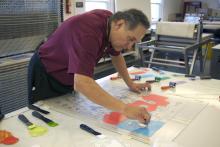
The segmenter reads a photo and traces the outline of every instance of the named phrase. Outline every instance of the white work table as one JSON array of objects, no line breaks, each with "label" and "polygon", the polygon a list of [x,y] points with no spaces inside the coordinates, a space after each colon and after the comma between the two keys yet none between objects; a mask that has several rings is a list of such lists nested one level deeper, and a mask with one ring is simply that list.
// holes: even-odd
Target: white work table
[{"label": "white work table", "polygon": [[207,33],[202,33],[202,40],[206,40],[212,38],[213,36],[213,34]]},{"label": "white work table", "polygon": [[[31,121],[31,122],[44,127],[48,128],[48,133],[42,136],[36,137],[31,137],[26,127],[23,123],[18,120],[17,115],[14,114],[19,112],[13,112],[14,116],[3,120],[0,124],[0,130],[6,130],[11,132],[14,136],[19,138],[19,142],[15,144],[9,146],[16,147],[89,147],[91,144],[91,147],[95,147],[95,143],[96,144],[102,143],[100,139],[80,129],[79,127],[81,123],[87,124],[87,122],[57,112],[50,109],[50,114],[45,116],[60,124],[56,127],[49,127],[43,122],[36,118],[31,115],[32,110],[27,110],[26,108],[20,111],[26,111],[22,113]],[[146,147],[146,144],[126,138],[117,133],[112,132],[90,124],[89,126],[98,131],[104,134],[112,140],[117,140],[118,142],[128,144],[132,146]],[[8,146],[6,145],[0,144],[1,147]]]},{"label": "white work table", "polygon": [[[165,75],[172,78],[160,82],[152,84],[152,93],[168,97],[172,107],[167,107],[168,113],[160,111],[167,117],[153,112],[152,119],[156,119],[155,114],[166,120],[164,126],[157,131],[154,135],[150,137],[147,144],[132,138],[133,137],[126,133],[105,128],[98,120],[98,118],[92,119],[86,118],[84,114],[78,114],[65,107],[69,107],[68,104],[71,96],[65,96],[37,103],[41,106],[41,107],[50,111],[51,113],[45,116],[60,124],[58,126],[53,128],[48,126],[44,123],[36,118],[32,117],[31,114],[32,110],[28,110],[27,108],[14,112],[8,116],[12,115],[12,116],[4,119],[0,124],[0,129],[11,131],[13,135],[20,139],[18,143],[10,146],[15,147],[85,147],[96,147],[102,140],[98,139],[94,136],[80,129],[79,125],[83,123],[89,125],[94,129],[106,135],[109,140],[113,141],[112,146],[117,147],[118,143],[122,144],[126,147],[208,147],[219,147],[220,143],[219,139],[220,133],[220,127],[217,126],[220,124],[220,104],[219,100],[220,92],[220,80],[198,80],[192,81],[180,74],[166,72]],[[33,123],[47,127],[49,130],[47,134],[40,137],[32,137],[29,135],[25,125],[18,120],[17,116],[21,111]],[[109,80],[109,76],[96,81],[106,90],[110,89],[111,94],[116,95],[118,91],[126,91],[126,87],[121,79],[113,81]],[[161,91],[160,86],[168,83],[171,81],[186,81],[186,83],[177,85],[174,90]],[[172,109],[176,105],[181,103],[182,105],[177,109]],[[149,70],[148,72],[157,74],[156,72]],[[61,104],[58,103],[63,101],[68,101]],[[133,68],[129,68],[129,70],[137,70]],[[171,113],[176,115],[171,117]],[[76,100],[81,98],[72,98]],[[109,143],[106,147],[110,147]],[[179,112],[172,112],[175,110]],[[1,144],[0,146],[7,146]],[[145,81],[147,79],[141,79]],[[163,111],[166,111],[164,107]]]},{"label": "white work table", "polygon": [[217,44],[217,45],[212,48],[214,49],[220,49],[220,44]]}]

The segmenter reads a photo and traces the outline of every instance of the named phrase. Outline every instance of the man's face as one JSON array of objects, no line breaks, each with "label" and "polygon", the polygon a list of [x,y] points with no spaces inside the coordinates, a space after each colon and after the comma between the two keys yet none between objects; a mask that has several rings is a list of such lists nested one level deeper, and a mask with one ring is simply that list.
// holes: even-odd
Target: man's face
[{"label": "man's face", "polygon": [[125,21],[123,20],[118,20],[117,22],[113,22],[111,28],[110,37],[110,41],[113,47],[116,51],[121,51],[123,49],[131,49],[133,45],[137,42],[138,42],[142,39],[146,32],[146,30],[142,25],[138,25],[137,27],[130,31]]}]

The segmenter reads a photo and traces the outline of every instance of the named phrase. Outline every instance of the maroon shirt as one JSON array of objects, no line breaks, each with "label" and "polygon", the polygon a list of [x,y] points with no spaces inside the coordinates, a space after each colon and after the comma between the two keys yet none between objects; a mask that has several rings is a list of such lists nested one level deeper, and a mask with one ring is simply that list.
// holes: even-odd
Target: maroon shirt
[{"label": "maroon shirt", "polygon": [[39,51],[40,58],[45,67],[47,72],[60,82],[65,85],[73,85],[74,73],[85,75],[93,78],[94,68],[95,66],[102,57],[105,49],[106,53],[115,56],[119,55],[120,53],[109,47],[106,49],[108,44],[107,29],[107,20],[112,14],[111,12],[104,10],[94,10],[89,12],[79,15],[74,16],[68,19],[59,26],[56,30],[40,48]]}]

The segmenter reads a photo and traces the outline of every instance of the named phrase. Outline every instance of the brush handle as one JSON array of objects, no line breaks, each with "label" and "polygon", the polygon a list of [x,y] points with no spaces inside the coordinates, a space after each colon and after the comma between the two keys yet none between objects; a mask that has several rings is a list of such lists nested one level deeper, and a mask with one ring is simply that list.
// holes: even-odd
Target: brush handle
[{"label": "brush handle", "polygon": [[18,119],[22,121],[26,126],[30,126],[33,125],[23,114],[19,114],[18,117]]},{"label": "brush handle", "polygon": [[86,131],[96,136],[96,135],[100,135],[102,134],[94,130],[90,127],[84,124],[80,124],[80,127],[81,129]]},{"label": "brush handle", "polygon": [[32,114],[33,116],[40,119],[46,123],[52,122],[53,121],[49,119],[43,116],[43,115],[36,111],[33,111]]},{"label": "brush handle", "polygon": [[28,108],[33,110],[38,111],[44,114],[49,114],[50,112],[42,109],[34,105],[29,105]]}]

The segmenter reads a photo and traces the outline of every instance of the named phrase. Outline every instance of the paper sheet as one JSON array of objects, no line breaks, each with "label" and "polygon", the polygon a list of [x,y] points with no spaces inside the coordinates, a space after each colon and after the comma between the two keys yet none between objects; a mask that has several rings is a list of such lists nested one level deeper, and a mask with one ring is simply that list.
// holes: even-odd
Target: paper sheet
[{"label": "paper sheet", "polygon": [[[108,77],[104,80],[100,80],[99,85],[110,94],[128,104],[133,105],[146,107],[151,114],[151,123],[147,129],[140,128],[137,121],[130,120],[121,114],[117,112],[112,112],[98,105],[93,103],[86,98],[82,95],[78,93],[74,96],[72,95],[68,95],[45,101],[44,103],[50,106],[54,109],[58,111],[73,116],[75,115],[86,116],[83,118],[92,119],[97,122],[103,127],[107,129],[115,132],[128,131],[133,135],[137,135],[137,138],[146,137],[154,138],[159,137],[167,137],[167,140],[172,140],[187,127],[190,123],[208,104],[200,101],[190,100],[186,100],[182,97],[178,98],[175,95],[167,97],[167,92],[161,92],[160,88],[160,84],[154,84],[153,92],[149,93],[150,92],[145,91],[139,94],[129,91],[125,84],[121,79],[112,81]],[[156,76],[160,76],[157,72],[153,72],[149,70],[146,74],[152,74]],[[169,81],[173,81],[177,79],[169,79]],[[167,133],[170,135],[162,136]],[[162,76],[170,76],[166,74]],[[188,84],[188,82],[181,85]],[[168,130],[172,130],[170,133]],[[145,81],[144,77],[142,80]],[[181,78],[177,80],[182,80]],[[176,125],[169,125],[174,124]]]}]

